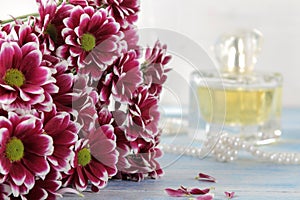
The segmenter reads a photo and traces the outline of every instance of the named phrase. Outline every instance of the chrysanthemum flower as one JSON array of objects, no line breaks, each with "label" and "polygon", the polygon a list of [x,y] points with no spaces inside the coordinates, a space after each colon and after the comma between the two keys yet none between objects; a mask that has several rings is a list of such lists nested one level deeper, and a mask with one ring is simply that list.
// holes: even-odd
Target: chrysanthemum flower
[{"label": "chrysanthemum flower", "polygon": [[81,68],[83,73],[91,73],[93,78],[99,78],[103,70],[105,70],[107,66],[113,63],[124,49],[124,45],[125,41],[121,41],[122,37],[123,37],[121,32],[119,32],[120,27],[118,23],[116,23],[114,19],[108,16],[108,14],[104,9],[96,10],[93,7],[89,6],[83,8],[80,6],[76,6],[71,12],[71,16],[64,20],[65,27],[61,33],[66,43],[57,49],[57,55],[68,60],[71,65]]},{"label": "chrysanthemum flower", "polygon": [[46,157],[49,156],[53,153],[53,139],[48,135],[43,133],[42,125],[41,121],[32,115],[18,116],[17,114],[10,112],[8,118],[0,116],[0,167],[0,174],[5,176],[7,182],[11,187],[13,195],[17,198],[22,193],[27,193],[34,185],[36,177],[43,177],[49,173],[50,167]]},{"label": "chrysanthemum flower", "polygon": [[148,142],[141,138],[135,139],[137,140],[131,142],[126,139],[125,134],[121,129],[115,127],[115,133],[117,137],[117,149],[119,152],[119,157],[117,165],[118,169],[118,173],[115,178],[120,179],[139,181],[144,179],[146,177],[156,178],[162,175],[163,171],[160,165],[157,160],[159,158],[163,155],[160,149],[156,148],[158,144],[157,135],[154,141]]},{"label": "chrysanthemum flower", "polygon": [[61,181],[62,177],[60,173],[52,169],[46,176],[45,179],[43,179],[39,178],[39,179],[35,181],[35,183],[34,187],[30,190],[28,194],[24,195],[23,196],[24,199],[33,200],[43,200],[41,199],[54,200],[58,198],[56,197],[61,197],[61,194],[58,193],[58,191],[61,187],[62,183]]},{"label": "chrysanthemum flower", "polygon": [[161,92],[163,83],[166,81],[167,77],[166,73],[171,70],[169,69],[165,69],[165,65],[167,65],[172,57],[170,55],[166,55],[167,51],[167,47],[166,45],[162,45],[159,41],[157,41],[154,46],[153,48],[148,47],[146,50],[145,55],[145,61],[142,65],[142,69],[144,73],[144,80],[145,84],[149,85],[150,89],[149,88],[150,93],[155,95],[158,96]]},{"label": "chrysanthemum flower", "polygon": [[72,101],[73,116],[74,116],[76,122],[79,123],[84,131],[81,131],[81,135],[80,136],[84,137],[86,136],[82,133],[88,132],[95,127],[95,125],[97,118],[97,110],[96,106],[99,98],[97,93],[95,89],[94,88],[89,86],[89,77],[86,75],[82,74],[78,74],[75,81],[73,90],[74,94]]},{"label": "chrysanthemum flower", "polygon": [[57,6],[56,2],[52,0],[45,0],[47,1],[40,0],[36,0],[36,1],[38,5],[39,14],[39,18],[36,18],[35,27],[34,25],[35,30],[39,36],[41,43],[43,51],[48,52],[46,51],[54,52],[57,47],[63,44],[64,41],[61,35],[62,30],[64,27],[63,20],[67,17],[69,17],[70,13],[71,10],[74,6],[63,3],[59,6]]},{"label": "chrysanthemum flower", "polygon": [[135,51],[132,50],[120,57],[116,61],[113,65],[109,66],[102,76],[98,84],[98,88],[100,99],[104,104],[109,104],[109,99],[111,95],[113,96],[115,101],[124,103],[128,103],[131,98],[133,93],[137,87],[142,81],[142,76],[141,72],[139,68],[139,63],[137,59]]},{"label": "chrysanthemum flower", "polygon": [[56,170],[62,172],[67,171],[71,168],[70,163],[74,156],[74,153],[72,149],[74,144],[77,140],[77,135],[79,128],[71,119],[69,113],[63,112],[57,112],[54,108],[52,111],[47,113],[43,113],[42,117],[44,126],[44,133],[52,137],[53,139],[54,151],[52,155],[48,157],[52,167]]},{"label": "chrysanthemum flower", "polygon": [[115,136],[114,136],[112,126],[103,126],[89,133],[87,139],[81,139],[76,143],[75,148],[76,155],[74,160],[72,164],[74,168],[70,170],[65,180],[65,185],[73,185],[77,190],[82,191],[86,189],[89,181],[91,182],[93,191],[97,191],[98,189],[102,188],[106,185],[109,178],[110,177],[116,174],[117,170],[116,165],[118,156],[118,152],[116,150]]},{"label": "chrysanthemum flower", "polygon": [[6,110],[15,110],[19,109],[30,110],[34,105],[43,104],[45,108],[51,110],[52,106],[52,99],[47,99],[46,96],[51,92],[58,91],[58,88],[53,85],[47,89],[43,87],[50,82],[54,81],[50,69],[47,67],[42,65],[42,54],[39,49],[39,44],[34,42],[26,42],[27,39],[34,37],[30,32],[30,28],[24,25],[19,27],[19,38],[18,43],[1,40],[0,45],[0,102]]},{"label": "chrysanthemum flower", "polygon": [[107,8],[106,8],[111,16],[113,16],[116,20],[118,22],[121,24],[122,28],[126,28],[129,25],[134,23],[138,18],[137,14],[140,8],[140,4],[139,0],[103,0],[103,4],[107,6]]},{"label": "chrysanthemum flower", "polygon": [[72,108],[72,100],[74,96],[73,89],[72,90],[75,79],[75,76],[68,69],[68,64],[66,61],[62,61],[56,57],[49,55],[44,55],[43,60],[46,64],[50,69],[51,67],[51,71],[55,71],[52,74],[53,78],[56,80],[55,84],[59,89],[57,93],[52,93],[51,96],[56,107],[57,111],[63,111],[67,112],[72,113],[73,109]]},{"label": "chrysanthemum flower", "polygon": [[126,133],[127,138],[131,141],[135,140],[140,137],[149,142],[149,141],[153,140],[158,133],[158,123],[160,116],[158,109],[158,98],[155,96],[149,93],[147,86],[139,86],[135,92],[131,101],[131,105],[129,105],[129,125],[128,129]]}]

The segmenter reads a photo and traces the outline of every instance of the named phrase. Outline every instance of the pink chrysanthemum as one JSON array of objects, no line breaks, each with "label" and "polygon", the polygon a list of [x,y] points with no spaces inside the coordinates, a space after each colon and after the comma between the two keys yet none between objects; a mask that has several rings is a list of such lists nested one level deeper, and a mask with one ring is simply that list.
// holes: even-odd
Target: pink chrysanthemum
[{"label": "pink chrysanthemum", "polygon": [[109,104],[109,99],[111,95],[113,96],[115,101],[126,103],[132,98],[133,93],[142,80],[142,75],[139,69],[139,63],[137,59],[135,51],[130,51],[121,57],[117,59],[113,65],[109,66],[102,76],[102,77],[98,84],[98,88],[100,99],[104,104]]},{"label": "pink chrysanthemum", "polygon": [[110,126],[103,126],[89,133],[87,139],[81,139],[76,143],[75,148],[76,155],[74,160],[72,164],[73,168],[69,172],[65,180],[65,185],[73,185],[77,190],[82,191],[86,189],[89,181],[91,182],[93,191],[97,191],[106,185],[109,178],[110,177],[116,174],[117,170],[116,166],[118,155],[116,148],[115,137],[113,133],[113,128]]},{"label": "pink chrysanthemum", "polygon": [[115,128],[115,133],[117,137],[117,149],[119,152],[119,157],[117,166],[118,168],[118,173],[115,178],[122,179],[130,180],[139,181],[143,179],[148,176],[152,178],[156,178],[162,175],[163,172],[157,160],[159,158],[163,155],[160,149],[156,148],[159,142],[158,139],[158,134],[152,142],[148,142],[141,138],[139,138],[132,142],[128,141],[126,137],[124,132],[119,128]]},{"label": "pink chrysanthemum", "polygon": [[103,0],[103,4],[107,6],[107,8],[106,8],[111,16],[113,16],[116,20],[118,22],[121,24],[122,28],[126,28],[129,25],[134,23],[138,18],[137,14],[140,8],[140,5],[139,0]]},{"label": "pink chrysanthemum", "polygon": [[49,50],[51,52],[55,51],[56,48],[64,43],[64,41],[61,35],[62,30],[64,27],[63,20],[67,17],[69,17],[70,13],[71,10],[74,6],[63,3],[59,6],[58,7],[54,0],[45,0],[47,1],[40,0],[36,0],[36,1],[38,5],[39,15],[41,17],[34,19],[36,20],[35,25],[35,30],[39,36],[41,43],[43,51],[46,52]]},{"label": "pink chrysanthemum", "polygon": [[114,19],[108,16],[107,12],[103,9],[97,10],[90,6],[84,7],[76,6],[72,11],[70,17],[66,18],[64,21],[66,28],[63,29],[62,35],[66,43],[57,49],[57,55],[68,60],[71,65],[80,68],[82,73],[91,73],[93,78],[99,78],[103,70],[105,70],[107,66],[113,63],[120,55],[124,48],[125,41],[121,41],[122,37],[122,33],[118,31],[120,28],[118,23],[116,23]]},{"label": "pink chrysanthemum", "polygon": [[88,132],[94,128],[95,128],[95,124],[97,119],[97,110],[96,105],[98,101],[98,95],[94,88],[88,85],[89,81],[89,77],[83,74],[78,74],[76,78],[73,90],[74,91],[74,95],[72,100],[73,116],[75,117],[75,121],[80,124],[83,130],[80,135],[81,137],[85,137],[84,132]]},{"label": "pink chrysanthemum", "polygon": [[70,117],[70,114],[65,112],[57,112],[54,108],[52,111],[47,113],[43,113],[42,117],[44,126],[44,133],[52,137],[53,139],[54,151],[52,155],[48,157],[52,167],[56,170],[62,172],[67,171],[71,168],[70,163],[74,156],[74,153],[72,149],[74,144],[77,140],[77,134],[79,130],[78,125],[73,122]]},{"label": "pink chrysanthemum", "polygon": [[155,96],[149,93],[148,88],[144,86],[139,86],[135,92],[133,97],[131,100],[131,105],[129,105],[129,126],[126,132],[127,139],[131,141],[135,140],[140,137],[149,142],[149,141],[154,140],[154,138],[158,133],[158,123],[160,116],[158,109],[158,98]]},{"label": "pink chrysanthemum", "polygon": [[34,186],[36,177],[43,177],[49,173],[50,167],[46,157],[49,156],[53,153],[53,140],[49,135],[43,134],[42,124],[40,120],[31,115],[19,116],[17,114],[10,112],[8,118],[1,116],[0,117],[0,174],[5,177],[12,190],[13,196],[18,197],[21,193],[26,193]]},{"label": "pink chrysanthemum", "polygon": [[62,177],[60,173],[54,170],[52,170],[46,175],[45,179],[43,179],[39,178],[39,179],[35,181],[35,183],[34,187],[30,190],[28,194],[24,195],[22,199],[35,200],[43,200],[41,199],[54,200],[58,198],[56,197],[61,197],[61,194],[58,193],[58,191],[61,187],[62,183],[61,181]]},{"label": "pink chrysanthemum", "polygon": [[42,53],[40,52],[38,43],[24,41],[32,37],[34,38],[30,32],[30,27],[24,26],[18,27],[19,37],[18,44],[15,42],[8,42],[1,39],[0,44],[0,102],[6,110],[15,110],[19,109],[30,110],[34,105],[43,104],[47,111],[52,109],[52,99],[47,99],[46,96],[49,96],[49,92],[57,93],[58,89],[53,84],[47,88],[44,88],[45,85],[55,81],[52,76],[51,70],[47,67],[42,65]]},{"label": "pink chrysanthemum", "polygon": [[73,111],[72,106],[72,100],[74,96],[73,89],[73,85],[75,80],[75,76],[68,70],[68,63],[65,61],[61,61],[56,57],[49,55],[44,55],[44,60],[43,60],[50,69],[51,67],[51,71],[54,71],[52,75],[55,80],[56,80],[55,84],[59,89],[57,93],[52,93],[51,96],[56,107],[57,111],[63,111],[71,113]]},{"label": "pink chrysanthemum", "polygon": [[166,45],[162,45],[159,41],[157,41],[154,46],[153,48],[148,47],[146,50],[145,55],[145,61],[142,66],[142,69],[144,73],[144,83],[150,86],[149,92],[157,96],[161,93],[163,83],[166,81],[167,77],[166,73],[171,70],[169,69],[165,69],[165,65],[169,63],[171,57],[170,55],[166,55],[167,51],[167,47]]}]

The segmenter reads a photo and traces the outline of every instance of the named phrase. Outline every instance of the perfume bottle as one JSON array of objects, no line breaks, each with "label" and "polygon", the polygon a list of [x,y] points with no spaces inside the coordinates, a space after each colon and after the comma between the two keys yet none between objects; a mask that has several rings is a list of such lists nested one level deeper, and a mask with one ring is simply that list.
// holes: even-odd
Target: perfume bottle
[{"label": "perfume bottle", "polygon": [[256,30],[247,31],[243,30],[230,35],[224,35],[220,37],[214,47],[216,58],[219,63],[219,69],[215,69],[196,71],[191,74],[190,111],[190,117],[189,122],[190,128],[195,136],[201,139],[208,133],[218,135],[219,132],[227,132],[231,134],[235,134],[246,140],[255,142],[257,144],[267,144],[275,141],[281,136],[282,80],[282,76],[278,73],[271,73],[261,72],[254,70],[254,66],[257,61],[257,56],[261,50],[262,40],[262,34]]}]

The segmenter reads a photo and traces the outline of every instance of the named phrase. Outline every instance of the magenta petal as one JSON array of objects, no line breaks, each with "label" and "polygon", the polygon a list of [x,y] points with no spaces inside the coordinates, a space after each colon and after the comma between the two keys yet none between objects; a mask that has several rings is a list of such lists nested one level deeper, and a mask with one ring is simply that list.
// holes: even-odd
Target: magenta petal
[{"label": "magenta petal", "polygon": [[213,194],[205,194],[207,195],[199,196],[195,199],[197,200],[213,200],[214,196]]},{"label": "magenta petal", "polygon": [[27,170],[29,169],[23,168],[25,169],[26,177],[25,181],[24,182],[25,186],[30,189],[33,188],[33,187],[35,183],[35,177]]},{"label": "magenta petal", "polygon": [[83,175],[83,168],[78,168],[76,169],[78,176],[78,183],[80,184],[75,186],[81,186],[78,188],[77,189],[85,190],[87,187],[87,185],[88,181],[86,176],[85,175],[84,173]]},{"label": "magenta petal", "polygon": [[199,173],[198,177],[196,178],[201,181],[216,182],[216,179],[213,177],[209,175],[203,173]]},{"label": "magenta petal", "polygon": [[27,102],[31,100],[30,96],[21,89],[19,91],[20,96],[22,100]]},{"label": "magenta petal", "polygon": [[98,178],[101,179],[108,180],[108,176],[107,172],[105,168],[102,164],[98,162],[92,161],[92,162],[89,166],[90,169],[92,174]]},{"label": "magenta petal", "polygon": [[202,190],[198,188],[193,188],[190,190],[190,194],[197,195],[201,195],[209,193],[210,189],[208,188]]},{"label": "magenta petal", "polygon": [[17,93],[15,92],[8,92],[4,91],[3,94],[0,88],[0,102],[1,104],[5,104],[7,105],[13,103],[17,98]]},{"label": "magenta petal", "polygon": [[28,71],[31,69],[29,68],[34,68],[39,67],[40,64],[42,59],[42,55],[40,51],[36,50],[35,50],[33,51],[32,51],[24,57],[20,67],[22,71]]},{"label": "magenta petal", "polygon": [[44,92],[43,88],[40,87],[40,86],[25,84],[27,85],[23,85],[22,88],[22,90],[27,93],[34,94],[43,94]]},{"label": "magenta petal", "polygon": [[62,114],[61,114],[52,118],[45,126],[44,129],[45,129],[47,133],[52,134],[53,132],[57,132],[56,130],[58,126],[63,132],[66,129],[69,124],[70,120],[70,115],[68,113],[64,113]]},{"label": "magenta petal", "polygon": [[0,174],[1,174],[5,175],[9,173],[11,166],[11,162],[3,155],[1,155],[0,160]]},{"label": "magenta petal", "polygon": [[169,196],[176,197],[182,197],[187,195],[187,194],[184,190],[178,189],[166,188],[165,190],[168,194]]},{"label": "magenta petal", "polygon": [[29,133],[33,131],[31,130],[34,130],[36,123],[36,119],[32,117],[32,118],[27,119],[23,121],[16,125],[14,134],[19,137],[23,137],[24,133]]},{"label": "magenta petal", "polygon": [[230,192],[226,191],[224,192],[226,196],[228,199],[232,199],[234,197],[235,193],[236,192]]},{"label": "magenta petal", "polygon": [[26,177],[26,174],[23,166],[19,164],[13,164],[10,171],[10,175],[14,183],[19,186],[23,184]]},{"label": "magenta petal", "polygon": [[23,142],[26,147],[26,151],[39,156],[44,156],[51,155],[53,152],[53,142],[52,138],[48,135],[44,134],[34,134],[26,138]]},{"label": "magenta petal", "polygon": [[12,67],[13,57],[14,53],[14,49],[10,43],[6,42],[1,45],[0,56],[0,65],[1,71],[0,69],[1,74],[5,74],[2,72],[5,72],[7,68],[8,69]]},{"label": "magenta petal", "polygon": [[32,173],[38,176],[44,176],[48,174],[50,170],[50,167],[47,161],[44,157],[38,156],[36,156],[32,154],[26,154],[28,155],[24,156],[24,163]]}]

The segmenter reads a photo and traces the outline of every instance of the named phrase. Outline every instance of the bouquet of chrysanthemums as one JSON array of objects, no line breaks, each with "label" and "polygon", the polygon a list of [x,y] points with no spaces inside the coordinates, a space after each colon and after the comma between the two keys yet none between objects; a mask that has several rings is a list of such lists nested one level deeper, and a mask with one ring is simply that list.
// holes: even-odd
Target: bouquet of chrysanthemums
[{"label": "bouquet of chrysanthemums", "polygon": [[157,148],[161,131],[158,126],[159,116],[158,103],[163,84],[166,80],[166,74],[169,70],[165,66],[171,58],[166,53],[166,46],[157,41],[153,47],[141,48],[138,44],[138,34],[135,24],[139,7],[139,0],[36,0],[38,7],[38,13],[1,22],[0,33],[0,199],[54,199],[66,192],[79,192],[89,190],[96,192],[105,186],[110,179],[140,180],[146,177],[155,178],[164,173],[156,159],[162,156],[161,150]]}]

